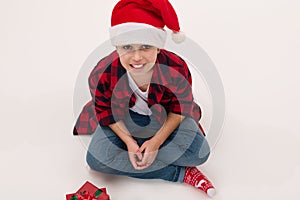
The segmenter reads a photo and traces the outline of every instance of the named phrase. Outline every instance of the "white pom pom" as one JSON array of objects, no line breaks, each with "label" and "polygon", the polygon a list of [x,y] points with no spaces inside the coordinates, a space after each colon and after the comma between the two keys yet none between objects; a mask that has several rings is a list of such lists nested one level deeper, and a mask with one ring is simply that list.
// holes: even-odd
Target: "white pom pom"
[{"label": "white pom pom", "polygon": [[173,32],[172,35],[172,40],[176,43],[180,43],[184,41],[185,39],[186,38],[184,33],[182,32]]},{"label": "white pom pom", "polygon": [[209,188],[207,191],[207,195],[210,197],[212,197],[216,195],[216,190],[213,188]]}]

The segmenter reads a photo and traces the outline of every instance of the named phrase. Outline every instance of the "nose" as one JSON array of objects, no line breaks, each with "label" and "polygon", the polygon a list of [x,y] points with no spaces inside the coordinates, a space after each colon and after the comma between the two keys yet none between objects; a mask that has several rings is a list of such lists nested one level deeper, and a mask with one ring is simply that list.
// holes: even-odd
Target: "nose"
[{"label": "nose", "polygon": [[132,60],[138,61],[142,59],[142,55],[140,51],[141,50],[136,49],[138,50],[134,50],[133,53],[132,57],[134,59]]}]

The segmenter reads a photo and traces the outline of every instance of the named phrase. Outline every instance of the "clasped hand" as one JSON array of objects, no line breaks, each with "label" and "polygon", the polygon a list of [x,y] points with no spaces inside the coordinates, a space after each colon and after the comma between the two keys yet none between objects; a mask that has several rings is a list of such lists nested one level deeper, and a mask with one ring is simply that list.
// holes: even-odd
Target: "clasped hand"
[{"label": "clasped hand", "polygon": [[143,143],[141,148],[133,138],[132,141],[127,144],[128,153],[130,161],[133,166],[136,170],[141,170],[145,169],[151,165],[154,161],[157,155],[159,147],[160,146],[158,142],[152,138]]}]

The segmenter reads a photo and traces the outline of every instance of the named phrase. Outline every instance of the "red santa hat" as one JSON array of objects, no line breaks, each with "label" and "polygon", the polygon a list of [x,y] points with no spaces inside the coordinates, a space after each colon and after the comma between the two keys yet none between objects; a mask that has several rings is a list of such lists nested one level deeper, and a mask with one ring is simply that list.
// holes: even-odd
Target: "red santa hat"
[{"label": "red santa hat", "polygon": [[131,44],[146,44],[154,46],[159,48],[163,48],[167,37],[167,32],[163,29],[165,25],[173,32],[172,37],[173,41],[177,43],[184,42],[185,36],[180,30],[178,18],[174,9],[168,0],[120,0],[115,6],[112,12],[111,20],[110,35],[111,42],[113,46],[117,46]]}]

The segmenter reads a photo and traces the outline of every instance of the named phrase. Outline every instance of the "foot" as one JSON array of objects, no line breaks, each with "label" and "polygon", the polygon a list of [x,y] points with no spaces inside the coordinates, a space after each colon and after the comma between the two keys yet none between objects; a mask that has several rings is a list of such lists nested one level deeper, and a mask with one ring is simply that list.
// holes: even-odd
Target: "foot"
[{"label": "foot", "polygon": [[202,174],[202,172],[195,167],[186,167],[186,170],[183,182],[193,186],[205,192],[209,197],[213,197],[214,196],[216,192],[214,187],[210,181]]}]

